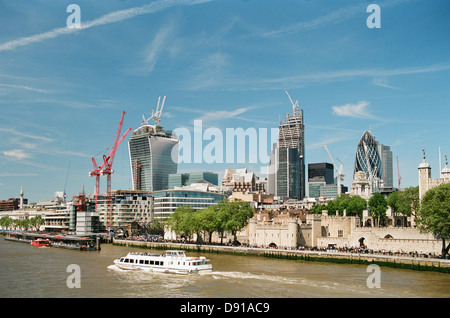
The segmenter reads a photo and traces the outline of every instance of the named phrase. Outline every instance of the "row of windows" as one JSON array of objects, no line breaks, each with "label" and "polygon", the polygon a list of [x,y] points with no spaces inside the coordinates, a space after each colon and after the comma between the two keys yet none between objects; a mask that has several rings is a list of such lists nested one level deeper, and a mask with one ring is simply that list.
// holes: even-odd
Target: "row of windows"
[{"label": "row of windows", "polygon": [[144,260],[137,260],[125,258],[124,260],[123,258],[120,260],[126,263],[131,263],[131,264],[135,263],[137,264],[152,265],[163,266],[163,261]]}]

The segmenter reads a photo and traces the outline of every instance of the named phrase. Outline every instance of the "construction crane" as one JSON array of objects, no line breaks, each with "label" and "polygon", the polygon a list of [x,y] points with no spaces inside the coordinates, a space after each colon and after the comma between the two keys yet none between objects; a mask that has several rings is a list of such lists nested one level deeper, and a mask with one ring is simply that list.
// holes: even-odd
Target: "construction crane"
[{"label": "construction crane", "polygon": [[326,145],[327,144],[322,144],[329,156],[336,171],[337,175],[337,191],[338,197],[341,193],[341,181],[344,181],[343,167],[343,163],[339,160],[340,161],[340,165],[339,170],[337,167]]},{"label": "construction crane", "polygon": [[152,116],[146,119],[144,114],[143,116],[142,114],[143,120],[140,122],[144,125],[148,125],[149,124],[149,120],[151,119],[154,121],[155,125],[156,126],[160,126],[161,119],[163,107],[165,102],[166,96],[164,96],[161,102],[161,97],[158,97],[158,100],[156,110],[152,110]]},{"label": "construction crane", "polygon": [[397,157],[397,162],[398,178],[398,190],[400,190],[401,184],[401,179],[399,167],[399,163],[398,156]]},{"label": "construction crane", "polygon": [[295,114],[296,114],[298,110],[299,104],[298,100],[297,99],[295,103],[294,103],[291,97],[287,91],[284,92],[287,94],[287,95],[292,105],[294,115]]},{"label": "construction crane", "polygon": [[116,151],[131,129],[130,127],[120,138],[121,129],[122,131],[123,122],[125,111],[123,111],[116,133],[114,143],[112,148],[109,154],[103,156],[103,162],[101,166],[98,166],[94,157],[92,160],[94,170],[88,174],[96,177],[95,196],[95,207],[97,212],[98,197],[100,190],[100,176],[107,175],[107,182],[106,201],[107,205],[106,214],[106,228],[108,235],[111,227],[111,174],[115,172],[111,169],[114,161]]}]

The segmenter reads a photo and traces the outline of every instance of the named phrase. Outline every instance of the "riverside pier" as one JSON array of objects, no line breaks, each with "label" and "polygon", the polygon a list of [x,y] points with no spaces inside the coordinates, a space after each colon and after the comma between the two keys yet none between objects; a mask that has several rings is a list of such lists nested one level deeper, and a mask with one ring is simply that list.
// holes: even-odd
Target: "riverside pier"
[{"label": "riverside pier", "polygon": [[100,250],[100,238],[98,237],[83,236],[61,235],[54,235],[41,233],[21,232],[10,232],[5,235],[5,240],[19,242],[27,243],[31,244],[32,241],[38,239],[45,239],[50,241],[52,247],[62,248],[75,250],[92,251]]}]

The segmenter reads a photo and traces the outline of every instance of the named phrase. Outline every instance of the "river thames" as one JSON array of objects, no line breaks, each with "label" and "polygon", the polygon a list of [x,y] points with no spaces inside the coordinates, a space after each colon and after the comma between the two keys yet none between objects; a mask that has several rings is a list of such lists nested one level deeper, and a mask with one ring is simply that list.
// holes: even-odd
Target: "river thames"
[{"label": "river thames", "polygon": [[[184,275],[157,273],[142,271],[122,271],[114,265],[114,260],[132,251],[136,252],[143,251],[137,248],[126,247],[103,244],[101,251],[76,251],[50,247],[38,248],[25,243],[6,241],[0,236],[0,258],[1,278],[0,297],[5,298],[446,298],[450,297],[450,274],[380,267],[380,288],[369,288],[367,283],[370,273],[365,265],[341,264],[272,259],[256,256],[241,256],[203,253],[213,264],[213,272],[200,275]],[[80,273],[79,288],[70,288],[71,264],[77,265]],[[190,256],[200,256],[196,253],[186,253]],[[153,251],[159,254],[163,251]]]}]

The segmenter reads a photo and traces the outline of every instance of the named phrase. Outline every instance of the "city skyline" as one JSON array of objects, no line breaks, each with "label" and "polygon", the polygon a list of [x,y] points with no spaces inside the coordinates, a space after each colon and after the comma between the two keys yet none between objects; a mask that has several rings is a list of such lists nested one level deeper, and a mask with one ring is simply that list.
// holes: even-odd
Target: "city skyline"
[{"label": "city skyline", "polygon": [[[167,96],[161,122],[164,129],[186,128],[193,131],[195,120],[202,120],[203,129],[214,128],[224,131],[228,128],[278,128],[280,116],[291,111],[292,105],[285,92],[290,94],[304,112],[305,136],[305,163],[331,162],[322,144],[326,144],[336,162],[338,157],[344,163],[345,185],[350,187],[357,145],[364,131],[370,130],[380,144],[390,146],[394,164],[394,186],[397,186],[397,156],[399,161],[402,187],[418,186],[418,169],[424,148],[435,179],[439,177],[439,146],[443,168],[445,154],[450,154],[448,115],[450,66],[449,3],[443,0],[424,5],[421,0],[324,2],[296,1],[197,1],[79,1],[81,28],[69,28],[69,2],[50,3],[46,1],[23,3],[8,0],[2,2],[0,44],[0,198],[19,197],[21,185],[29,202],[51,199],[56,191],[64,191],[66,180],[68,198],[84,190],[93,194],[95,180],[87,175],[92,168],[91,157],[99,159],[111,144],[122,111],[126,111],[123,128],[138,128],[143,115],[150,116],[159,96]],[[132,181],[126,141],[117,150],[112,178],[112,189],[132,189]],[[268,163],[209,164],[203,163],[179,164],[177,172],[214,171],[222,178],[225,168],[246,168],[260,176],[260,167]],[[367,6],[371,3],[378,4],[381,10],[381,28],[369,28]],[[100,183],[104,192],[106,179]]]}]

